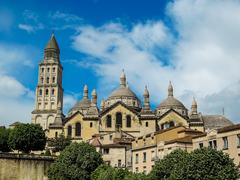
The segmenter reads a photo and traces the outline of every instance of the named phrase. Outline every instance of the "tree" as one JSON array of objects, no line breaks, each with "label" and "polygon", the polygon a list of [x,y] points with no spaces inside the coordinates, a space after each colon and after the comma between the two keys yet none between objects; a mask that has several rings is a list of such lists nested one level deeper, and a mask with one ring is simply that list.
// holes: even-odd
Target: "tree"
[{"label": "tree", "polygon": [[48,172],[48,176],[50,180],[63,180],[67,179],[72,180],[79,180],[77,179],[86,180],[90,180],[90,175],[97,167],[103,163],[103,161],[101,156],[102,155],[97,152],[96,152],[95,148],[87,143],[82,142],[80,143],[73,143],[66,147],[61,153],[57,159],[51,166]]},{"label": "tree", "polygon": [[217,179],[220,180],[231,179],[233,180],[239,178],[239,173],[236,166],[234,165],[233,160],[229,158],[229,156],[220,151],[215,150],[210,148],[205,148],[201,149],[198,149],[190,153],[182,150],[176,150],[171,153],[163,158],[163,159],[156,163],[153,169],[149,175],[149,180],[173,180],[177,179],[194,180],[213,180]]},{"label": "tree", "polygon": [[156,162],[154,167],[149,175],[149,178],[153,180],[156,179],[185,179],[184,176],[185,171],[186,169],[186,165],[188,162],[188,158],[189,154],[185,151],[178,149],[165,156],[165,157],[157,162]]},{"label": "tree", "polygon": [[189,155],[191,160],[188,164],[187,168],[186,179],[213,180],[217,179],[220,180],[233,179],[231,180],[238,179],[239,175],[239,172],[232,159],[229,158],[229,155],[211,148],[201,148],[203,149],[198,149],[194,151]]},{"label": "tree", "polygon": [[66,139],[62,133],[60,136],[50,140],[49,139],[48,146],[51,147],[53,152],[58,152],[64,150],[66,146],[70,145],[71,143],[71,139],[67,137]]},{"label": "tree", "polygon": [[2,128],[0,128],[0,151],[5,152],[9,152],[11,150],[8,144],[8,139],[10,131],[10,129]]},{"label": "tree", "polygon": [[108,165],[103,164],[105,165],[100,165],[91,175],[91,180],[146,180],[147,176],[145,174],[141,173],[133,173],[127,170],[128,169],[118,168],[114,168]]},{"label": "tree", "polygon": [[38,150],[42,150],[45,148],[46,142],[46,137],[44,132],[41,126],[37,124],[19,124],[13,129],[12,129],[9,135],[8,143],[13,150],[17,150],[21,151],[25,153],[29,153],[31,151]]}]

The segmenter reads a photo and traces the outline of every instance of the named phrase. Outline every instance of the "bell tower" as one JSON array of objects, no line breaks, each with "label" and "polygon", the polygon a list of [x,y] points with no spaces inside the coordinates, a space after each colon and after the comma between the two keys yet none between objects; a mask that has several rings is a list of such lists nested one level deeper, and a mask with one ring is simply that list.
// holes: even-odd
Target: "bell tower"
[{"label": "bell tower", "polygon": [[32,112],[32,123],[36,124],[40,124],[44,130],[49,128],[50,124],[54,123],[57,113],[57,111],[62,110],[63,98],[62,77],[62,73],[63,69],[61,64],[59,54],[60,56],[60,49],[53,33],[44,50],[44,57],[42,61],[39,65],[38,76],[38,83],[36,88],[35,99],[35,108]]}]

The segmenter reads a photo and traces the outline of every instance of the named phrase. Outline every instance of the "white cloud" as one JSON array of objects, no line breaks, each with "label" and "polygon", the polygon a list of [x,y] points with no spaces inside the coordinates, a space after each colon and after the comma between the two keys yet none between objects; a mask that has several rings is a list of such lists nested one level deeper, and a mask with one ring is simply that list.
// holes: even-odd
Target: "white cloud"
[{"label": "white cloud", "polygon": [[[136,90],[138,94],[142,94],[145,83],[149,86],[153,104],[158,104],[166,95],[166,91],[169,80],[172,80],[175,88],[175,95],[181,99],[189,106],[192,101],[188,98],[195,95],[199,101],[199,107],[206,113],[216,113],[221,111],[223,105],[229,107],[225,107],[227,115],[234,120],[237,120],[240,113],[237,109],[240,107],[239,97],[239,93],[230,93],[232,89],[239,92],[239,85],[236,85],[240,79],[239,69],[240,65],[240,51],[239,46],[240,38],[239,34],[240,30],[240,3],[234,0],[230,1],[184,0],[180,0],[168,3],[166,14],[171,21],[174,28],[174,32],[168,29],[168,25],[161,21],[149,21],[135,24],[132,28],[127,28],[123,25],[118,23],[112,23],[106,24],[100,27],[86,26],[80,26],[77,35],[73,36],[73,48],[78,51],[87,55],[87,60],[80,63],[83,66],[90,67],[100,76],[99,89],[105,97],[110,88],[117,85],[120,72],[123,67],[126,71],[128,80],[132,89]],[[229,103],[222,103],[227,100]],[[231,94],[231,99],[227,91]]]},{"label": "white cloud", "polygon": [[37,31],[38,30],[44,29],[44,25],[40,23],[36,24],[38,25],[24,24],[19,24],[18,27],[19,29],[24,30],[28,33],[32,33]]}]

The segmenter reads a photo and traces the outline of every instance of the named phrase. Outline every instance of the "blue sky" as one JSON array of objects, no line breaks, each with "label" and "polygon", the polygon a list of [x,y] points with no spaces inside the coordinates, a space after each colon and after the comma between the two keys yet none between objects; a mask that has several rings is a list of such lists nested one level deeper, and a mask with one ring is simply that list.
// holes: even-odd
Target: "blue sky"
[{"label": "blue sky", "polygon": [[187,0],[170,1],[148,0],[120,0],[48,1],[21,1],[21,3],[12,0],[6,1],[2,0],[0,4],[0,124],[6,125],[16,121],[30,122],[31,112],[34,107],[34,93],[37,82],[37,71],[38,65],[43,55],[43,50],[53,30],[58,41],[61,51],[61,59],[64,69],[63,79],[64,93],[64,111],[66,112],[77,100],[81,99],[83,84],[88,84],[90,90],[97,88],[99,103],[102,98],[107,98],[111,91],[118,86],[120,72],[124,67],[130,87],[141,99],[145,84],[149,86],[152,108],[156,107],[166,96],[166,91],[169,79],[173,82],[175,96],[183,102],[188,109],[190,107],[193,95],[197,99],[200,111],[204,114],[221,114],[224,107],[226,116],[235,122],[239,122],[240,110],[240,76],[239,71],[240,59],[240,2],[232,0],[227,1]]}]

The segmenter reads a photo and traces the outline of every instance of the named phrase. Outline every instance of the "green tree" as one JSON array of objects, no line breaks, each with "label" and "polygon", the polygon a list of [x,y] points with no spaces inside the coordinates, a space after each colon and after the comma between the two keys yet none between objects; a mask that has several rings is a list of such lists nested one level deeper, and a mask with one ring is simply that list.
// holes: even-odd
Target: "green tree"
[{"label": "green tree", "polygon": [[46,137],[44,132],[41,126],[37,124],[20,124],[10,131],[10,132],[8,140],[8,143],[13,150],[17,150],[21,151],[25,153],[28,153],[33,150],[42,150],[45,148],[46,142]]},{"label": "green tree", "polygon": [[139,173],[133,173],[127,170],[128,169],[118,168],[114,168],[110,166],[103,164],[105,165],[100,165],[91,175],[91,180],[146,180],[147,176],[145,174]]},{"label": "green tree", "polygon": [[0,151],[5,152],[9,152],[11,150],[8,144],[8,139],[10,131],[10,129],[2,128],[0,128]]},{"label": "green tree", "polygon": [[59,137],[52,139],[48,141],[48,146],[51,147],[53,152],[58,152],[64,150],[66,146],[70,145],[71,143],[71,139],[67,137],[66,139],[62,133]]},{"label": "green tree", "polygon": [[183,178],[185,169],[189,154],[185,151],[178,149],[165,156],[165,157],[157,162],[149,175],[149,178],[152,180],[172,179],[173,174],[174,172],[174,175],[177,170],[179,174],[176,174],[175,177],[177,179],[182,179]]},{"label": "green tree", "polygon": [[96,152],[95,148],[87,143],[82,142],[80,143],[72,143],[63,150],[60,155],[54,163],[50,167],[48,172],[48,176],[50,180],[63,180],[67,179],[72,180],[88,180],[90,179],[90,175],[99,165],[103,163],[103,161],[101,156],[102,155],[97,152]]},{"label": "green tree", "polygon": [[186,177],[186,179],[207,180],[214,180],[216,179],[221,180],[232,179],[230,180],[238,179],[239,175],[239,172],[232,159],[229,158],[229,155],[211,148],[201,148],[203,149],[198,149],[189,154],[190,158],[190,161],[187,166]]},{"label": "green tree", "polygon": [[229,179],[234,180],[239,177],[239,173],[237,168],[234,164],[232,159],[230,159],[228,155],[224,154],[222,151],[218,151],[210,148],[204,148],[202,149],[198,149],[190,153],[180,150],[176,150],[171,153],[163,158],[163,159],[156,163],[153,169],[149,175],[149,180],[182,180],[180,179],[189,180],[216,180],[214,179],[222,180]]}]

